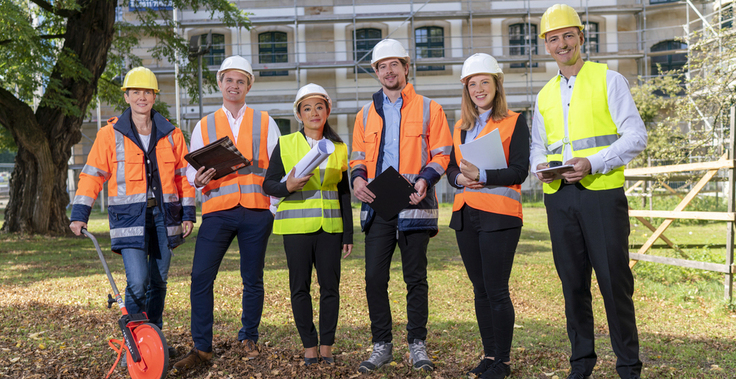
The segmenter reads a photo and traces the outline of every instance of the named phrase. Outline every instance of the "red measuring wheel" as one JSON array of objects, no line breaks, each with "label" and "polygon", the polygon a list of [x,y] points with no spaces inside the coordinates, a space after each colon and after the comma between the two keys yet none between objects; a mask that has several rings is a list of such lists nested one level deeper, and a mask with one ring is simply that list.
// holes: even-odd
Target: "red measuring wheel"
[{"label": "red measuring wheel", "polygon": [[128,364],[128,368],[131,378],[136,379],[160,379],[166,376],[169,363],[169,356],[168,347],[164,335],[157,326],[149,323],[144,323],[135,327],[132,331],[133,337],[140,356],[140,362],[134,362],[131,352],[126,349],[126,357]]}]

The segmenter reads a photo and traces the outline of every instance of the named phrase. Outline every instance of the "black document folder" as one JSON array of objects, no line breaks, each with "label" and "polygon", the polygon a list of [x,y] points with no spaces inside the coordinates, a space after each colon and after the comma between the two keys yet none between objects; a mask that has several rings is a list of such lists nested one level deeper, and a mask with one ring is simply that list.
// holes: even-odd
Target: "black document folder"
[{"label": "black document folder", "polygon": [[367,188],[376,196],[373,202],[369,204],[374,211],[385,220],[389,220],[399,214],[400,211],[407,207],[410,203],[410,195],[416,192],[412,184],[392,167],[389,168],[377,176],[372,182],[367,185]]},{"label": "black document folder", "polygon": [[249,166],[252,163],[246,158],[240,152],[229,137],[226,136],[184,156],[185,158],[196,170],[204,166],[206,169],[213,168],[217,171],[212,180],[219,179],[239,169]]}]

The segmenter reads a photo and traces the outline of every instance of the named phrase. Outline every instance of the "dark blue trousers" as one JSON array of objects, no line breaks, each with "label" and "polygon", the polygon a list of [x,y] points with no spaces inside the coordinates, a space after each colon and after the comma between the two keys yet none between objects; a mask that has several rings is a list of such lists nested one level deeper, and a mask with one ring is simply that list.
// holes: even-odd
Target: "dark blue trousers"
[{"label": "dark blue trousers", "polygon": [[191,304],[191,325],[192,337],[196,348],[201,351],[212,352],[213,309],[214,305],[213,292],[213,285],[222,260],[233,239],[237,237],[240,250],[240,269],[243,286],[241,326],[237,339],[242,340],[249,339],[258,342],[258,329],[262,315],[264,298],[263,276],[264,262],[268,239],[272,231],[273,217],[269,210],[249,209],[240,206],[228,210],[213,212],[203,215],[196,243],[191,276],[192,280],[190,296]]}]

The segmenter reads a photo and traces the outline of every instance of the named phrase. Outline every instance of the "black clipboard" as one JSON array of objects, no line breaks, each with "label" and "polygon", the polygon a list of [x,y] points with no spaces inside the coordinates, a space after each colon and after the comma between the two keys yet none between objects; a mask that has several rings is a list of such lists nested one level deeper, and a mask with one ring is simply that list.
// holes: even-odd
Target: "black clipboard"
[{"label": "black clipboard", "polygon": [[185,155],[185,160],[190,163],[196,171],[203,166],[207,169],[215,167],[216,173],[212,180],[217,180],[239,169],[249,166],[252,163],[246,158],[242,154],[232,142],[228,135],[197,150]]},{"label": "black clipboard", "polygon": [[410,195],[416,192],[413,185],[404,177],[396,171],[393,167],[390,167],[375,178],[367,187],[376,197],[369,205],[382,219],[388,220],[398,215],[400,211],[410,205]]}]

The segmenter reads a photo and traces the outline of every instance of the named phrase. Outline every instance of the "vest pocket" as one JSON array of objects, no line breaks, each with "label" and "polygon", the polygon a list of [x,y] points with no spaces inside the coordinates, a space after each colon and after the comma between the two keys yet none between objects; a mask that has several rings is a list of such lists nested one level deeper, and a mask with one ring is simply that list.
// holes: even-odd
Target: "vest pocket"
[{"label": "vest pocket", "polygon": [[125,176],[127,180],[134,181],[140,181],[144,180],[145,175],[144,156],[142,155],[134,154],[132,155],[127,155],[125,158]]},{"label": "vest pocket", "polygon": [[364,136],[366,159],[366,161],[371,162],[375,162],[377,157],[378,150],[376,145],[378,138],[378,132],[373,132]]}]

